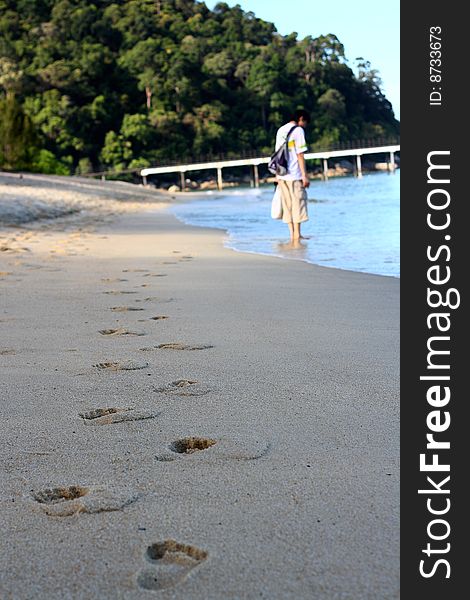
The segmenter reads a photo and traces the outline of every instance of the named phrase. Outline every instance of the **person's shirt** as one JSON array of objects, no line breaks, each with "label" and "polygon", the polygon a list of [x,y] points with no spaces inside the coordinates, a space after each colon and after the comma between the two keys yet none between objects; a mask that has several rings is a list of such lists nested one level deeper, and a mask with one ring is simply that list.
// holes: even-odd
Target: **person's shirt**
[{"label": "person's shirt", "polygon": [[[288,146],[289,151],[288,170],[287,175],[279,176],[279,179],[288,180],[301,180],[302,176],[297,155],[308,150],[305,139],[304,130],[301,126],[297,126],[292,132],[289,137]],[[278,129],[276,137],[276,150],[278,150],[285,141],[288,134],[294,125],[294,122],[289,122]]]}]

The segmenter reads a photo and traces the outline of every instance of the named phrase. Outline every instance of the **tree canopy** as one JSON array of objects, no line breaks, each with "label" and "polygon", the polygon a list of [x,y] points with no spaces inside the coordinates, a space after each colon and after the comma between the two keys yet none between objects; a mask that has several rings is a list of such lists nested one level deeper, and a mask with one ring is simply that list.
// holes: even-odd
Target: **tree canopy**
[{"label": "tree canopy", "polygon": [[363,57],[351,68],[339,39],[333,34],[298,39],[296,32],[282,37],[273,24],[256,17],[254,13],[219,2],[212,11],[198,0],[0,0],[0,167],[11,169],[27,169],[52,173],[81,173],[91,170],[133,168],[188,157],[222,153],[233,156],[252,150],[271,152],[275,131],[295,108],[306,108],[313,116],[308,138],[314,148],[322,148],[341,141],[397,135],[399,125],[382,91],[380,76]]}]

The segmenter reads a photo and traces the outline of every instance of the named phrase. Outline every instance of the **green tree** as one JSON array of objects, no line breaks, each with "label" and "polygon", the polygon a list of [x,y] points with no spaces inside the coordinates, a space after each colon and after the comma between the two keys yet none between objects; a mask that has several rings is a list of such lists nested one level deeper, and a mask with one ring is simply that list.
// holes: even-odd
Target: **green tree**
[{"label": "green tree", "polygon": [[358,59],[355,68],[350,67],[340,40],[332,33],[298,39],[297,34],[279,35],[274,25],[239,7],[220,2],[210,11],[204,2],[196,0],[0,0],[0,101],[4,107],[0,128],[9,143],[2,141],[2,162],[9,165],[24,165],[47,172],[82,172],[85,168],[121,168],[132,165],[160,163],[194,155],[223,152],[234,155],[249,149],[270,152],[277,127],[286,121],[292,109],[304,107],[312,113],[312,127],[306,138],[318,146],[356,138],[395,135],[400,131],[391,106],[384,95],[379,73],[365,59]]},{"label": "green tree", "polygon": [[[71,175],[71,169],[72,157],[66,157],[62,160],[58,160],[53,153],[45,149],[40,149],[39,151],[35,152],[28,167],[29,171],[46,174]],[[85,160],[89,162],[87,158]]]},{"label": "green tree", "polygon": [[132,158],[132,146],[130,141],[126,140],[123,136],[112,131],[111,131],[106,134],[105,143],[101,151],[100,156],[102,162],[106,167],[122,168],[126,168],[127,164]]},{"label": "green tree", "polygon": [[4,98],[0,100],[0,113],[2,117],[0,121],[0,165],[5,169],[27,169],[31,161],[31,158],[34,153],[36,144],[36,138],[32,123],[28,116],[24,113],[23,109],[14,94],[7,94]]}]

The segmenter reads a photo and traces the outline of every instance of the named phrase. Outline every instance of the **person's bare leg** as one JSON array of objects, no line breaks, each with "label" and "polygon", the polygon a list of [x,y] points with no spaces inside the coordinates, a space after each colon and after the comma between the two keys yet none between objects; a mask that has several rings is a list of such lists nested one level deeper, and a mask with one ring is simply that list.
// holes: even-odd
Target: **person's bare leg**
[{"label": "person's bare leg", "polygon": [[295,240],[294,239],[294,224],[291,222],[288,223],[288,224],[290,236],[291,241]]},{"label": "person's bare leg", "polygon": [[300,233],[300,223],[293,223],[293,234],[292,239],[295,240],[299,240],[301,236]]}]

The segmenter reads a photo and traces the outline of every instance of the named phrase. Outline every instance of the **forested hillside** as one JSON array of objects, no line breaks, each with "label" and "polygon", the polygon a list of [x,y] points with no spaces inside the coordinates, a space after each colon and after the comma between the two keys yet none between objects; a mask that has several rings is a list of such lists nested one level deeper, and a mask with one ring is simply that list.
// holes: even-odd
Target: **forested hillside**
[{"label": "forested hillside", "polygon": [[222,153],[234,156],[247,150],[271,151],[275,130],[294,108],[303,107],[312,112],[313,121],[307,136],[313,148],[322,148],[340,141],[396,135],[399,129],[391,106],[382,93],[379,75],[365,60],[346,59],[341,42],[332,34],[299,40],[296,34],[281,36],[272,24],[257,18],[254,14],[221,2],[211,12],[202,1],[185,0],[0,0],[0,166],[7,169],[20,169],[63,174],[144,166],[183,157]]}]

